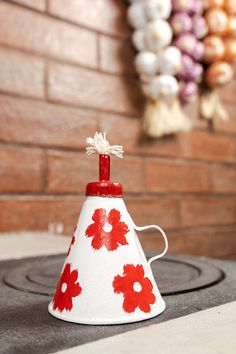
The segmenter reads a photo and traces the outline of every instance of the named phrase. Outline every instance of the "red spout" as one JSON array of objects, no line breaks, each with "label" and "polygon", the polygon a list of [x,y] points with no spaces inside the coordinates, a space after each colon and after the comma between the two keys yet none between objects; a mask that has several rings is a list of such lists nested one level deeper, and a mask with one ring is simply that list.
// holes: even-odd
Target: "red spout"
[{"label": "red spout", "polygon": [[100,154],[99,157],[99,181],[110,181],[110,156],[106,154]]}]

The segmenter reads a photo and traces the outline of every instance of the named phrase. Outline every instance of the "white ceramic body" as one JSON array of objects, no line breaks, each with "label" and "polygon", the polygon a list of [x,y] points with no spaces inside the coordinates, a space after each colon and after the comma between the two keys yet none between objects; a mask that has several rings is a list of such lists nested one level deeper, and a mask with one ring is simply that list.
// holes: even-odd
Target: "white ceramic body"
[{"label": "white ceramic body", "polygon": [[[88,197],[85,201],[82,208],[75,233],[75,241],[65,262],[70,263],[72,269],[78,269],[78,279],[79,283],[82,288],[82,293],[73,299],[73,307],[71,311],[64,310],[61,312],[53,309],[53,300],[49,305],[49,311],[53,316],[66,321],[84,324],[104,325],[105,324],[119,324],[139,321],[154,317],[161,313],[165,310],[165,303],[160,294],[149,264],[142,249],[135,231],[133,222],[127,210],[122,198],[96,197]],[[142,265],[146,276],[151,282],[153,287],[152,291],[155,296],[156,300],[151,306],[150,312],[146,313],[137,308],[131,313],[125,312],[122,306],[124,298],[122,294],[115,293],[112,285],[115,275],[123,275],[123,267],[127,264]],[[94,250],[91,246],[91,238],[86,237],[85,233],[87,228],[92,222],[92,215],[97,208],[104,208],[108,212],[113,209],[119,210],[121,216],[121,220],[127,224],[129,230],[126,236],[128,244],[120,246],[114,251],[108,251],[104,245],[98,250]]]}]

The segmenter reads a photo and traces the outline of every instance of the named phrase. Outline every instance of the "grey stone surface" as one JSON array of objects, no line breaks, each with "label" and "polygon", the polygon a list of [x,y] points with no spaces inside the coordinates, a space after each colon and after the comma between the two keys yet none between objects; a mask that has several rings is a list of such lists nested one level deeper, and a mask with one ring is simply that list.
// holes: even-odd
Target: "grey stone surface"
[{"label": "grey stone surface", "polygon": [[[213,265],[222,270],[225,275],[224,279],[220,282],[214,285],[194,291],[164,297],[168,308],[162,315],[147,321],[125,325],[101,326],[94,326],[78,325],[61,321],[54,318],[48,314],[47,308],[50,297],[43,295],[33,294],[15,289],[8,286],[2,281],[0,285],[0,353],[51,353],[62,349],[71,347],[114,335],[120,333],[162,322],[215,306],[230,302],[236,300],[236,263],[234,262],[205,259],[200,260],[206,264]],[[23,260],[4,261],[0,262],[0,274],[2,280],[7,273],[19,268],[30,260],[21,259]],[[199,258],[193,257],[187,257],[186,259],[199,261]],[[49,257],[41,257],[40,259],[43,263]],[[161,282],[161,273],[159,276]],[[32,263],[36,260],[33,258]]]}]

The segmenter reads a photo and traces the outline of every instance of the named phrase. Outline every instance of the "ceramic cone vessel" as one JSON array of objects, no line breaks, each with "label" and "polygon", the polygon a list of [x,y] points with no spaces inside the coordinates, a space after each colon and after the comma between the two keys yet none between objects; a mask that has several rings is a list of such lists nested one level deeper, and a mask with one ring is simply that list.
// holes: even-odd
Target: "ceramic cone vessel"
[{"label": "ceramic cone vessel", "polygon": [[[84,324],[102,325],[107,324],[120,324],[144,320],[158,315],[165,310],[165,302],[161,296],[151,270],[151,262],[167,252],[167,240],[163,230],[154,225],[137,228],[128,212],[122,197],[122,189],[121,185],[109,181],[109,158],[108,154],[101,154],[100,159],[100,181],[87,184],[87,197],[83,205],[69,248],[53,299],[49,305],[49,312],[55,317],[66,321]],[[135,230],[142,230],[151,227],[156,227],[164,237],[166,247],[164,252],[148,261],[145,256]]]}]

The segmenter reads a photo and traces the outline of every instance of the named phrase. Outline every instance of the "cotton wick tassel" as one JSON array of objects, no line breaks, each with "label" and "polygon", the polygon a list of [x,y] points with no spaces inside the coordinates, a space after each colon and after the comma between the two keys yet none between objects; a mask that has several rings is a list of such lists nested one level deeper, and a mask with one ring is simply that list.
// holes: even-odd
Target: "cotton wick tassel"
[{"label": "cotton wick tassel", "polygon": [[155,101],[149,100],[146,106],[144,114],[144,118],[143,123],[146,134],[150,137],[154,138],[158,138],[163,136],[168,135],[182,131],[190,131],[192,124],[183,111],[177,98],[172,101]]},{"label": "cotton wick tassel", "polygon": [[93,139],[90,137],[86,139],[86,143],[89,145],[86,149],[86,153],[89,155],[96,153],[101,154],[105,154],[109,155],[112,154],[120,158],[123,158],[123,152],[124,154],[123,146],[117,145],[110,145],[108,141],[106,139],[106,134],[104,133],[100,133],[96,132]]},{"label": "cotton wick tassel", "polygon": [[220,120],[225,121],[229,120],[229,115],[225,109],[221,102],[218,94],[213,90],[204,90],[201,96],[200,105],[200,113],[202,118],[208,120]]}]

